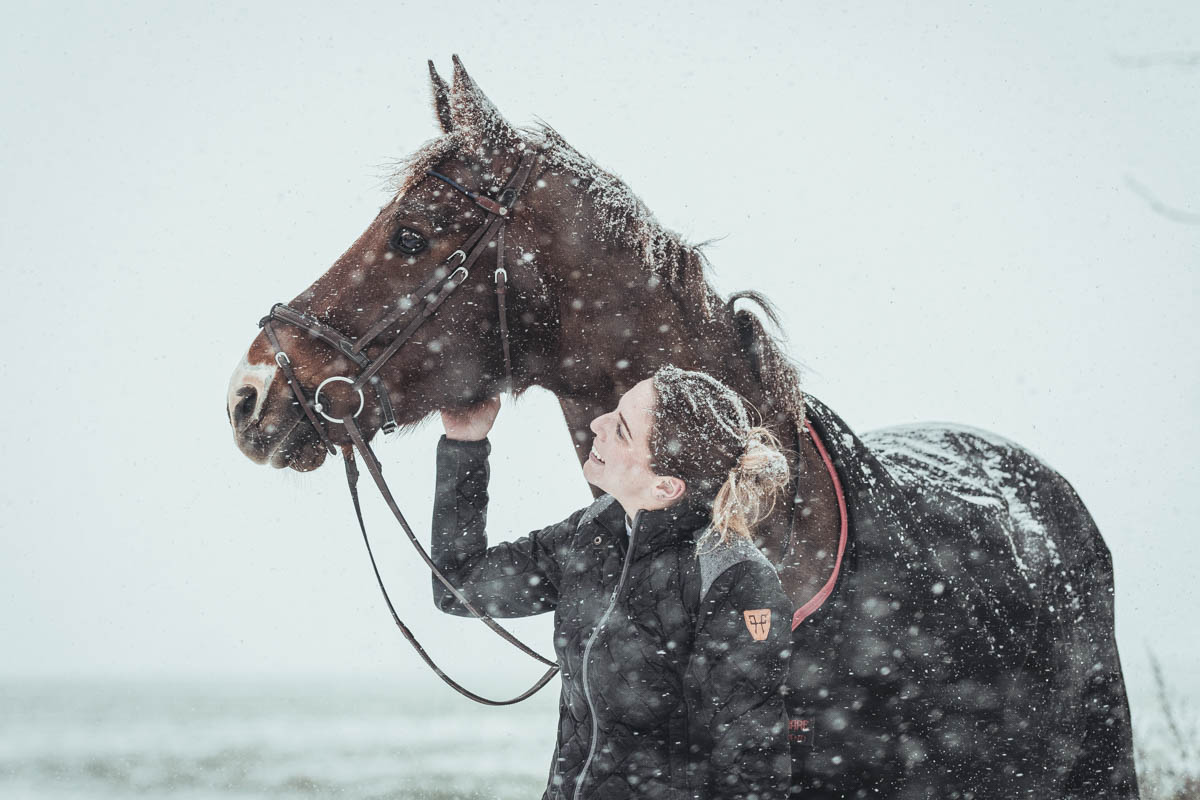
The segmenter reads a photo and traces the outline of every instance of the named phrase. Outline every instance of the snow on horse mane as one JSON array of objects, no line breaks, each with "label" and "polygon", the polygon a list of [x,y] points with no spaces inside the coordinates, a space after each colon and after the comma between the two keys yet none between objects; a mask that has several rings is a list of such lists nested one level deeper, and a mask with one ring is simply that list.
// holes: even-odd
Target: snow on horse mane
[{"label": "snow on horse mane", "polygon": [[[509,129],[519,136],[518,149],[530,148],[541,152],[551,169],[570,176],[571,185],[582,187],[592,201],[598,213],[594,221],[599,237],[624,246],[637,254],[642,265],[650,274],[651,285],[662,279],[675,286],[690,286],[697,310],[707,319],[721,304],[720,299],[708,284],[704,274],[708,262],[699,246],[685,242],[678,234],[664,227],[634,192],[619,177],[605,170],[571,145],[548,124],[542,122],[533,126]],[[472,149],[479,134],[474,131],[456,131],[428,141],[411,155],[396,162],[390,186],[395,193],[404,194],[440,163],[465,149]]]}]

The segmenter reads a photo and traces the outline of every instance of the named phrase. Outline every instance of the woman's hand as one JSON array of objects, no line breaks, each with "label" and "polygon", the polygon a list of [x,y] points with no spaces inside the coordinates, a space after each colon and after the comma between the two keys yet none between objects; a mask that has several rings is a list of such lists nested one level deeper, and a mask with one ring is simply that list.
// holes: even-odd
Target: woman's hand
[{"label": "woman's hand", "polygon": [[486,438],[494,423],[501,405],[500,396],[494,396],[474,406],[460,410],[442,409],[441,414],[447,439],[465,441],[478,441]]}]

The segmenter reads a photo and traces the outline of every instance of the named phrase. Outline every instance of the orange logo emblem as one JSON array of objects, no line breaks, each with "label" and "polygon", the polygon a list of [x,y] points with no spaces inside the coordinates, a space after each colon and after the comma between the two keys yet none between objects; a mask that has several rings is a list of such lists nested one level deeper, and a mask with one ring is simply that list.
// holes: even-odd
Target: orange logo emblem
[{"label": "orange logo emblem", "polygon": [[745,623],[754,641],[762,641],[766,639],[770,629],[771,621],[771,609],[744,610],[743,613]]}]

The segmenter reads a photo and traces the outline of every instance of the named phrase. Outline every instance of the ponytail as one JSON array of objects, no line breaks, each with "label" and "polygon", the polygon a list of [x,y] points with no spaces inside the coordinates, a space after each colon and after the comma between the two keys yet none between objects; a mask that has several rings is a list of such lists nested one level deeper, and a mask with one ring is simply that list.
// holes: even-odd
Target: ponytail
[{"label": "ponytail", "polygon": [[778,438],[765,427],[759,426],[748,429],[745,449],[716,495],[712,505],[712,525],[704,540],[716,538],[721,545],[730,544],[736,537],[753,542],[752,529],[773,511],[778,493],[789,484],[789,468]]},{"label": "ponytail", "polygon": [[705,373],[664,365],[651,378],[656,398],[649,444],[651,469],[658,475],[676,477],[684,481],[690,502],[706,511],[711,510],[711,524],[697,542],[697,547],[715,538],[724,546],[743,540],[753,543],[753,528],[773,511],[776,495],[789,484],[790,468],[779,441],[768,427],[751,425],[750,411],[755,410],[737,393]]}]

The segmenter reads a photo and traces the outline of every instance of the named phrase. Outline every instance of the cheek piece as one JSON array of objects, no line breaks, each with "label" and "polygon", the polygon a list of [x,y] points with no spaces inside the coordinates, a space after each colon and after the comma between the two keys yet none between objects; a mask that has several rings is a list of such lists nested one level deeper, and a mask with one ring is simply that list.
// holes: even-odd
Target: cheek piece
[{"label": "cheek piece", "polygon": [[[504,266],[504,230],[512,209],[530,175],[536,156],[528,151],[521,158],[513,175],[495,199],[470,190],[443,174],[430,170],[427,174],[450,185],[488,213],[481,226],[410,296],[411,304],[397,303],[397,307],[376,322],[356,341],[310,315],[279,303],[259,323],[275,352],[275,359],[305,415],[330,455],[338,452],[321,420],[343,425],[352,443],[342,446],[348,487],[378,585],[395,624],[425,662],[447,684],[466,697],[486,705],[509,705],[531,697],[559,671],[557,663],[537,653],[476,607],[440,572],[407,523],[382,475],[382,467],[355,421],[365,407],[364,387],[369,387],[377,401],[385,435],[398,427],[386,386],[378,372],[415,332],[466,279],[473,266],[494,241],[497,255],[494,271],[500,334],[508,390],[513,387],[506,309],[507,271]],[[399,617],[383,583],[364,525],[357,488],[359,474],[354,454],[356,448],[391,511],[430,570],[466,609],[518,649],[549,667],[545,674],[523,694],[508,700],[492,700],[469,691],[447,675],[433,661]],[[285,323],[332,347],[360,368],[356,377],[333,376],[323,379],[309,399],[274,328],[275,323]],[[332,408],[321,400],[331,383],[346,383],[358,399],[357,409],[340,418],[331,415]],[[371,359],[365,353],[366,346],[411,313],[411,317],[399,335]]]}]

